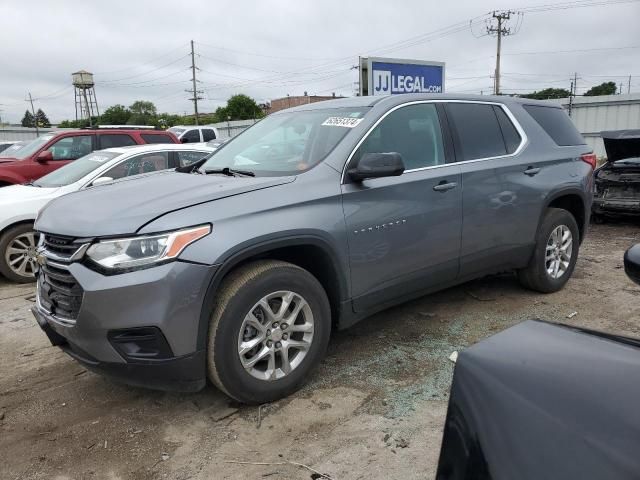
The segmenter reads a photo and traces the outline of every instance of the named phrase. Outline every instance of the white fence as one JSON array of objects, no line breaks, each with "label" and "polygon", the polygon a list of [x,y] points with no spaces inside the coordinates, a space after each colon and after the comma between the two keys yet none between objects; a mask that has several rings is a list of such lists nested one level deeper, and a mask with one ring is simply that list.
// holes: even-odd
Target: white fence
[{"label": "white fence", "polygon": [[[26,141],[34,139],[37,137],[36,130],[35,128],[18,127],[0,127],[0,141]],[[43,128],[38,129],[40,135],[48,132],[63,131],[67,129]]]},{"label": "white fence", "polygon": [[[630,93],[632,94],[613,95],[589,97],[578,97],[574,99],[571,110],[571,116],[574,123],[587,142],[591,146],[598,157],[607,156],[599,132],[609,130],[634,129],[640,129],[640,93]],[[564,108],[568,110],[569,100],[565,98],[552,101],[562,104]]]},{"label": "white fence", "polygon": [[[35,128],[19,127],[10,126],[12,127],[0,127],[0,141],[22,141],[35,139],[37,136]],[[218,129],[219,134],[223,137],[234,137],[258,121],[256,120],[239,120],[237,121],[221,122],[210,125]],[[70,129],[48,128],[39,128],[39,135],[49,132],[64,131]]]},{"label": "white fence", "polygon": [[211,126],[215,127],[218,131],[221,136],[230,138],[235,136],[254,124],[259,120],[238,120],[236,121],[222,122],[211,124]]}]

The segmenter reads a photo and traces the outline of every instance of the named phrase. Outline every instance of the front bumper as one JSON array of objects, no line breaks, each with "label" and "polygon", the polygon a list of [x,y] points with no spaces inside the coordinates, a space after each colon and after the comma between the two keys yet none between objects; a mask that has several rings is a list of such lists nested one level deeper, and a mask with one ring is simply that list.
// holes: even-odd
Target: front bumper
[{"label": "front bumper", "polygon": [[[37,321],[52,343],[60,348],[90,370],[107,375],[128,384],[165,390],[196,391],[206,384],[206,354],[202,347],[198,348],[198,335],[204,299],[210,281],[215,271],[214,267],[183,262],[173,262],[161,266],[112,276],[104,276],[78,263],[70,263],[67,268],[83,289],[82,300],[77,318],[73,324],[60,320],[45,309],[38,300],[32,310]],[[166,347],[161,358],[146,358],[134,355],[130,357],[114,342],[114,332],[135,331],[141,329],[158,331]]]},{"label": "front bumper", "polygon": [[594,197],[592,208],[592,212],[597,215],[625,215],[623,216],[632,215],[630,216],[640,215],[640,200],[611,197],[611,198]]}]

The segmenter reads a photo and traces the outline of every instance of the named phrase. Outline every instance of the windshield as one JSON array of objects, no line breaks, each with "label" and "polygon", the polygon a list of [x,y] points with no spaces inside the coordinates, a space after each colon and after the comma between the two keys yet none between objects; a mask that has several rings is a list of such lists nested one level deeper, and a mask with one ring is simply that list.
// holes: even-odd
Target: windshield
[{"label": "windshield", "polygon": [[34,185],[41,187],[51,188],[65,186],[75,182],[79,180],[99,167],[108,161],[122,154],[118,153],[103,151],[100,151],[91,153],[72,162],[35,181]]},{"label": "windshield", "polygon": [[177,136],[178,136],[184,132],[187,129],[175,127],[172,127],[168,129],[168,131],[173,133]]},{"label": "windshield", "polygon": [[30,156],[37,151],[54,137],[56,135],[50,134],[41,136],[23,146],[22,148],[15,152],[14,158],[20,159],[24,159]]},{"label": "windshield", "polygon": [[226,143],[203,165],[202,170],[216,170],[226,168],[247,170],[263,176],[274,176],[298,174],[311,168],[324,159],[354,126],[360,123],[368,108],[352,108],[326,109],[274,114],[260,121],[237,137]]},{"label": "windshield", "polygon": [[11,145],[3,151],[0,154],[0,158],[14,157],[17,151],[18,150],[22,148],[26,143],[21,141],[22,142],[17,142]]}]

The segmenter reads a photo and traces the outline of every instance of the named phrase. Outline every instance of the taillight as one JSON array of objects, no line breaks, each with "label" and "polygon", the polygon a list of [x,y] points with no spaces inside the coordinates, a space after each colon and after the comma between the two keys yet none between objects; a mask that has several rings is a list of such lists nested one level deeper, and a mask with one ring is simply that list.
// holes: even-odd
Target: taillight
[{"label": "taillight", "polygon": [[597,157],[594,153],[590,153],[588,154],[584,154],[580,156],[581,160],[587,163],[594,169],[596,168],[597,161]]}]

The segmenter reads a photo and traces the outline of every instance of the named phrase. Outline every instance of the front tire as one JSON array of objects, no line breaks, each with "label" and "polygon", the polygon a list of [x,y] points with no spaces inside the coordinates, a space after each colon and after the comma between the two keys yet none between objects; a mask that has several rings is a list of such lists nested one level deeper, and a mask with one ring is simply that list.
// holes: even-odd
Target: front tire
[{"label": "front tire", "polygon": [[523,286],[529,289],[544,293],[552,293],[562,289],[573,273],[578,256],[579,246],[579,231],[578,226],[572,214],[563,209],[549,208],[544,217],[538,231],[534,253],[527,267],[518,271],[518,279]]},{"label": "front tire", "polygon": [[34,271],[35,267],[35,254],[38,240],[36,232],[34,232],[32,224],[27,223],[17,225],[6,230],[0,237],[0,273],[6,278],[11,281],[19,283],[29,283],[35,281]]},{"label": "front tire", "polygon": [[241,402],[255,404],[271,402],[286,396],[298,389],[324,356],[329,340],[331,325],[331,311],[326,293],[318,280],[305,270],[290,263],[272,260],[262,260],[245,265],[232,272],[220,287],[210,322],[207,352],[207,366],[210,380],[227,395]]}]

